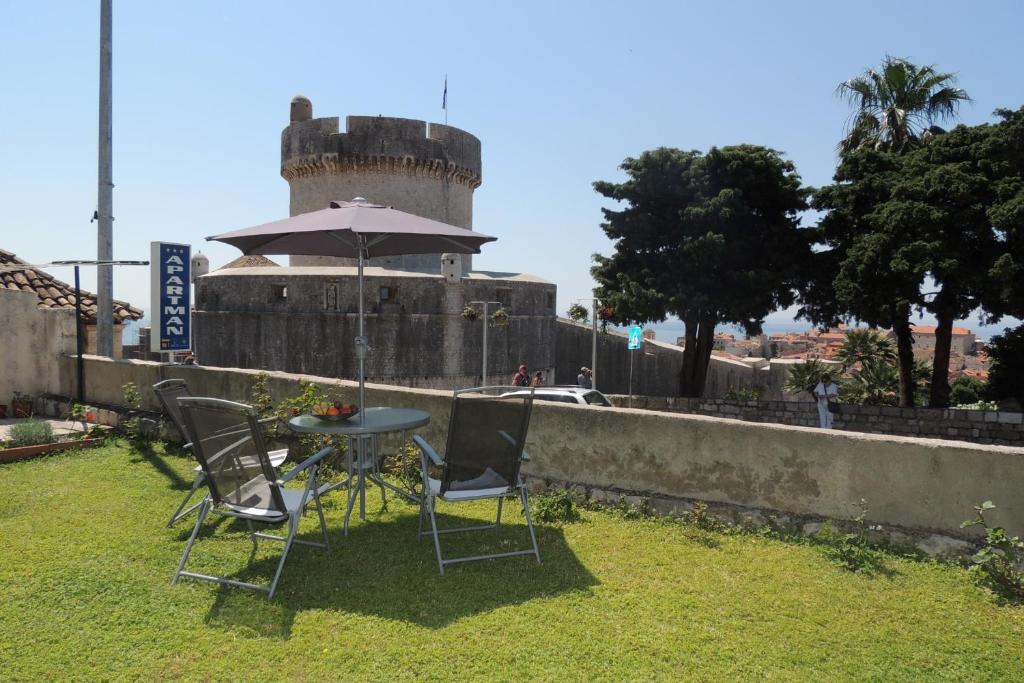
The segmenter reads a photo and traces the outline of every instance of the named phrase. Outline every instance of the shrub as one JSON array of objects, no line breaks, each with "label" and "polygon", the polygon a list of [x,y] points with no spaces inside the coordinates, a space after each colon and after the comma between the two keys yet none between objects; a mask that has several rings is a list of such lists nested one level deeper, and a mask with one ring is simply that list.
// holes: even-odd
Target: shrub
[{"label": "shrub", "polygon": [[570,523],[580,520],[580,514],[578,497],[570,490],[563,489],[546,492],[535,497],[532,504],[535,519],[542,523]]},{"label": "shrub", "polygon": [[133,442],[144,442],[149,438],[143,426],[142,419],[138,412],[141,406],[141,395],[135,383],[130,382],[122,385],[122,395],[124,403],[129,409],[121,423],[121,428],[128,439]]},{"label": "shrub", "polygon": [[971,404],[979,402],[985,391],[985,383],[975,378],[963,376],[956,378],[950,385],[950,405]]},{"label": "shrub", "polygon": [[737,401],[756,401],[760,399],[762,393],[762,389],[758,387],[746,387],[744,388],[737,388],[729,389],[724,395],[724,400]]},{"label": "shrub", "polygon": [[839,533],[834,530],[831,521],[825,521],[816,539],[825,546],[825,555],[836,564],[852,572],[873,573],[881,568],[881,552],[871,546],[867,538],[868,527],[865,521],[868,509],[867,502],[863,498],[858,505],[860,513],[854,518],[855,530],[850,533]]},{"label": "shrub", "polygon": [[267,381],[269,377],[266,372],[260,372],[254,379],[251,387],[249,400],[250,404],[261,418],[268,417],[274,414],[274,410],[272,397],[267,386]]},{"label": "shrub", "polygon": [[46,444],[55,442],[50,422],[35,420],[30,421],[18,423],[12,426],[9,431],[9,441],[12,447]]},{"label": "shrub", "polygon": [[992,337],[986,349],[991,360],[986,398],[997,401],[1014,399],[1024,408],[1024,324],[1014,328],[1005,328],[1003,334]]},{"label": "shrub", "polygon": [[1016,602],[1024,601],[1024,574],[1020,569],[1024,561],[1024,542],[1017,536],[1010,537],[1002,526],[990,526],[984,514],[996,507],[991,501],[986,501],[974,508],[977,518],[961,523],[961,529],[977,525],[985,528],[985,540],[983,546],[972,558],[973,565],[971,571],[980,585],[988,588],[1001,597]]}]

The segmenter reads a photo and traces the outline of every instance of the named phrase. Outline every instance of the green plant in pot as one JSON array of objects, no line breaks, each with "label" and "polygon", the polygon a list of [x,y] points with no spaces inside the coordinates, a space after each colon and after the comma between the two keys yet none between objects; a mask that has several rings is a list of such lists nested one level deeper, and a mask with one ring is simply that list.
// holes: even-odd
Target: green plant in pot
[{"label": "green plant in pot", "polygon": [[26,418],[31,417],[33,410],[33,396],[26,393],[15,391],[12,401],[12,407],[13,417],[18,418]]}]

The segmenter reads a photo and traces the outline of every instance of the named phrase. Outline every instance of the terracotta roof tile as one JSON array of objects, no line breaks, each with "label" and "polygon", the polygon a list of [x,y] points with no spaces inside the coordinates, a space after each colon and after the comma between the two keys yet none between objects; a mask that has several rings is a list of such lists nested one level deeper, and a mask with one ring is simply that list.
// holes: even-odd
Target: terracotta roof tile
[{"label": "terracotta roof tile", "polygon": [[[0,288],[35,292],[39,298],[39,308],[74,308],[74,288],[46,273],[29,267],[14,269],[6,267],[0,269]],[[137,320],[143,317],[143,311],[134,307],[125,301],[113,300],[114,321]],[[94,323],[97,309],[96,295],[82,290],[81,310],[86,323]],[[13,253],[0,249],[0,266],[28,265]]]}]

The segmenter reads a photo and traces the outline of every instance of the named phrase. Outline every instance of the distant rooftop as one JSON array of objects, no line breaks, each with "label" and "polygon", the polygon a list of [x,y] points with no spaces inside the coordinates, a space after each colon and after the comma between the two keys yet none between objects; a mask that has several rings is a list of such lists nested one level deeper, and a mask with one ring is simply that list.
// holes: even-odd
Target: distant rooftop
[{"label": "distant rooftop", "polygon": [[[34,292],[39,296],[39,308],[62,309],[73,309],[75,305],[75,296],[73,287],[38,269],[34,268],[11,252],[0,249],[0,270],[0,289],[8,289]],[[123,301],[113,300],[113,314],[115,323],[141,319],[144,314],[142,310],[138,309]],[[85,323],[96,323],[97,303],[95,294],[81,290],[82,299],[80,307]],[[10,268],[19,265],[24,268]]]},{"label": "distant rooftop", "polygon": [[279,264],[263,255],[242,255],[232,261],[217,269],[218,270],[237,268],[264,267],[273,267],[280,268]]}]

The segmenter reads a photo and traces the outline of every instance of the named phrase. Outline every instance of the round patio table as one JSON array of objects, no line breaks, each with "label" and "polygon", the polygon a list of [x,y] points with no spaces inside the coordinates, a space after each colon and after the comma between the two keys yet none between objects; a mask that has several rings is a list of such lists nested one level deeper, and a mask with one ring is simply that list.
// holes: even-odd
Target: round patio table
[{"label": "round patio table", "polygon": [[405,408],[371,407],[349,419],[333,421],[310,415],[300,415],[290,419],[287,424],[293,431],[311,434],[348,436],[348,480],[339,483],[322,485],[318,491],[320,495],[347,485],[348,495],[343,531],[348,534],[349,521],[357,496],[360,501],[360,517],[365,520],[365,498],[366,480],[369,479],[380,485],[383,499],[385,487],[413,501],[419,501],[411,494],[383,480],[377,468],[376,439],[379,434],[402,432],[428,424],[431,416],[427,411]]}]

